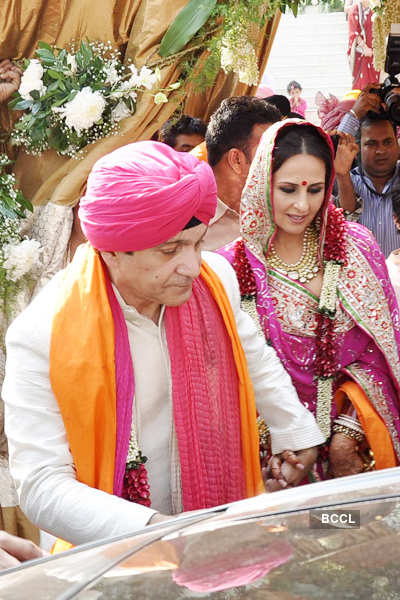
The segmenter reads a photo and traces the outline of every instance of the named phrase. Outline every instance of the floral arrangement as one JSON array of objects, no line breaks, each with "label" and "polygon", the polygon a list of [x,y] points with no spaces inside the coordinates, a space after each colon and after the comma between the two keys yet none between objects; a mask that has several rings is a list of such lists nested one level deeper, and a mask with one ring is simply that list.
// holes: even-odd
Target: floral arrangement
[{"label": "floral arrangement", "polygon": [[[336,312],[337,290],[341,266],[346,263],[345,220],[342,209],[330,205],[325,236],[323,261],[324,265],[324,272],[317,317],[316,346],[316,377],[318,382],[317,401],[317,422],[327,439],[330,435],[330,421],[332,394],[333,378],[337,369],[334,326],[334,320]],[[257,291],[256,283],[253,271],[246,255],[244,243],[241,239],[235,246],[235,253],[232,265],[236,272],[239,283],[241,297],[245,299],[256,299]]]},{"label": "floral arrangement", "polygon": [[25,199],[20,190],[16,189],[14,176],[6,173],[6,167],[12,163],[5,154],[0,154],[0,298],[3,312],[8,319],[11,315],[16,296],[32,272],[35,266],[39,263],[41,250],[40,245],[36,240],[22,238],[19,232],[21,219],[24,218],[27,210],[32,212],[33,208],[29,201]]},{"label": "floral arrangement", "polygon": [[[199,91],[211,86],[221,68],[227,73],[232,72],[236,73],[240,82],[250,85],[258,85],[259,75],[256,52],[257,48],[259,31],[278,10],[290,9],[296,14],[301,0],[286,1],[278,0],[229,0],[224,1],[210,0],[190,0],[170,26],[161,42],[158,53],[163,59],[157,63],[161,66],[179,58],[184,79],[188,81]],[[208,51],[206,56],[199,66],[198,59],[204,50]]]},{"label": "floral arrangement", "polygon": [[85,146],[103,137],[118,133],[118,125],[121,120],[132,115],[135,111],[139,93],[150,93],[154,98],[155,104],[167,102],[166,92],[179,87],[180,83],[176,82],[164,90],[156,89],[160,71],[143,66],[140,71],[133,64],[127,65],[122,64],[116,51],[108,44],[87,41],[80,44],[79,49],[72,47],[69,51],[52,47],[43,42],[39,42],[39,47],[36,51],[37,58],[25,61],[20,87],[10,105],[12,109],[25,111],[24,115],[17,121],[11,135],[14,144],[23,146],[28,153],[39,154],[50,148],[55,149],[59,154],[77,158]]}]

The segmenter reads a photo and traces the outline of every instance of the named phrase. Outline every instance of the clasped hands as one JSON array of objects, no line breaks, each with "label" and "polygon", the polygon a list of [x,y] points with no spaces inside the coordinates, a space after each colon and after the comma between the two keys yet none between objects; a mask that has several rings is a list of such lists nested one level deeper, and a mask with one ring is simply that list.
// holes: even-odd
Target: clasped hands
[{"label": "clasped hands", "polygon": [[316,447],[309,448],[298,451],[285,450],[281,454],[272,456],[266,465],[262,465],[262,474],[267,491],[271,492],[298,485],[312,467],[316,460],[318,451]]}]

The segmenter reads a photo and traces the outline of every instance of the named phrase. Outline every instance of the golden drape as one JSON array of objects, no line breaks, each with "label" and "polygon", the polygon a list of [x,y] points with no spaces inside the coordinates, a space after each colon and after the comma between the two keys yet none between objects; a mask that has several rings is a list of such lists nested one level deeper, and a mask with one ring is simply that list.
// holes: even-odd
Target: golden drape
[{"label": "golden drape", "polygon": [[[32,56],[39,40],[64,48],[73,40],[78,43],[83,39],[110,41],[124,53],[125,60],[130,59],[139,67],[156,57],[156,50],[165,32],[180,10],[187,4],[187,0],[2,0],[0,4],[0,58],[17,58]],[[20,150],[15,165],[15,175],[24,194],[36,204],[43,204],[49,201],[66,205],[74,205],[78,201],[90,170],[97,159],[118,147],[139,140],[150,139],[153,134],[172,114],[181,98],[179,90],[170,94],[168,104],[155,105],[151,97],[146,101],[139,102],[137,113],[122,121],[119,134],[99,141],[89,146],[85,157],[80,161],[59,156],[52,149],[39,156],[31,156]],[[251,93],[251,88],[239,83],[234,75],[226,75],[221,71],[213,88],[200,95],[189,93],[185,105],[185,113],[207,120],[224,97]],[[258,58],[261,72],[265,66],[279,20],[277,15],[259,34]],[[174,65],[163,68],[160,87],[165,87],[177,80],[179,73]],[[3,127],[9,125],[10,115],[3,112],[1,120]]]}]

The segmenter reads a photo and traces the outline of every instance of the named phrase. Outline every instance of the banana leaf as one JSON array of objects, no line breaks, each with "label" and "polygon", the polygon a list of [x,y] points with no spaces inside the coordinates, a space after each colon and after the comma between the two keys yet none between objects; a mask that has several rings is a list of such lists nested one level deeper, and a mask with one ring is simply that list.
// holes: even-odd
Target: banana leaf
[{"label": "banana leaf", "polygon": [[161,41],[161,44],[158,53],[161,57],[166,57],[176,53],[183,49],[186,45],[195,35],[208,19],[218,0],[190,0],[188,4],[180,11],[174,21],[169,27]]}]

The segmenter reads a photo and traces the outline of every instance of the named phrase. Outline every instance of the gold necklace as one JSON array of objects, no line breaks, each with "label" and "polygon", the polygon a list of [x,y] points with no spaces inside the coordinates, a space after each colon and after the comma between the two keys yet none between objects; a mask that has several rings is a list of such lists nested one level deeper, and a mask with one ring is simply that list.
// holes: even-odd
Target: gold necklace
[{"label": "gold necklace", "polygon": [[267,262],[269,266],[286,276],[304,283],[313,279],[319,273],[318,256],[318,234],[313,227],[308,227],[304,233],[303,242],[303,249],[300,259],[295,263],[289,264],[284,262],[281,257],[277,254],[274,244],[272,244],[270,252],[267,258]]}]

